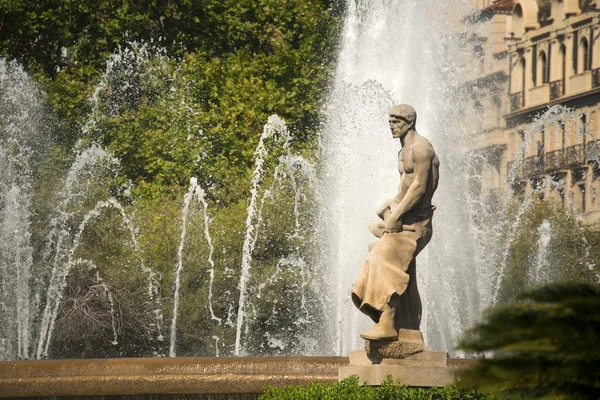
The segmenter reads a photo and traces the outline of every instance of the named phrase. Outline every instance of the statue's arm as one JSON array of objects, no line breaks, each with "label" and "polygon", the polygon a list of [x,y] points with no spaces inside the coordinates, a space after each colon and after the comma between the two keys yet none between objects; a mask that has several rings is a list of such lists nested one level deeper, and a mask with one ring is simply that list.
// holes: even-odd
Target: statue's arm
[{"label": "statue's arm", "polygon": [[426,191],[427,183],[431,167],[431,163],[434,156],[434,150],[426,146],[418,146],[414,148],[412,153],[414,166],[413,181],[403,198],[401,199],[399,204],[394,208],[386,221],[386,232],[394,232],[398,231],[395,227],[397,221],[410,210],[416,206],[422,198]]}]

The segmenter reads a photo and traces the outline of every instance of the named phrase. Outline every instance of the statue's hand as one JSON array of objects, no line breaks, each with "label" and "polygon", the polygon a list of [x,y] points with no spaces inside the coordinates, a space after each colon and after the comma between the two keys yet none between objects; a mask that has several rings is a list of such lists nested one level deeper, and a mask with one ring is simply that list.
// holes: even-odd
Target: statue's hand
[{"label": "statue's hand", "polygon": [[385,223],[385,233],[397,233],[402,231],[402,222],[400,219],[394,220],[392,218],[388,218]]},{"label": "statue's hand", "polygon": [[376,215],[382,219],[382,220],[386,220],[393,210],[393,208],[397,206],[398,202],[393,199],[389,199],[391,200],[388,200],[381,206],[376,210]]}]

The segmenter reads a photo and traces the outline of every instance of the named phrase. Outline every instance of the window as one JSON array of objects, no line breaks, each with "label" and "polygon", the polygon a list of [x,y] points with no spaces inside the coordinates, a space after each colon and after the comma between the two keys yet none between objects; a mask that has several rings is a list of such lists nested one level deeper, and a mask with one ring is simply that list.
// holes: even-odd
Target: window
[{"label": "window", "polygon": [[526,88],[526,76],[527,70],[526,65],[526,61],[524,57],[521,57],[520,62],[520,66],[522,74],[521,89],[522,92],[524,92]]},{"label": "window", "polygon": [[538,68],[537,75],[538,80],[541,84],[545,84],[548,83],[548,73],[547,64],[548,66],[546,54],[543,50],[539,53],[537,67]]},{"label": "window", "polygon": [[512,33],[514,37],[520,38],[522,35],[524,31],[523,22],[523,11],[521,6],[518,2],[515,7],[514,12],[512,18]]},{"label": "window", "polygon": [[563,95],[565,94],[566,78],[567,58],[566,60],[566,47],[563,43],[560,48],[560,67],[561,69],[560,78],[562,82],[561,88],[560,90],[560,94]]},{"label": "window", "polygon": [[586,71],[590,69],[589,56],[589,49],[588,42],[587,38],[583,37],[579,42],[577,66],[577,72],[581,72]]}]

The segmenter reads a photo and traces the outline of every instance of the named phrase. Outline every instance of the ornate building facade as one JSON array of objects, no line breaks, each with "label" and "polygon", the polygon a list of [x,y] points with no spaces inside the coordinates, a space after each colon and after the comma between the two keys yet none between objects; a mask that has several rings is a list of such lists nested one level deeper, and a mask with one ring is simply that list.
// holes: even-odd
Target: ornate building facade
[{"label": "ornate building facade", "polygon": [[[537,201],[554,201],[576,209],[582,221],[590,223],[600,221],[600,169],[598,165],[598,131],[596,122],[600,115],[600,17],[599,0],[481,0],[475,2],[479,12],[467,22],[487,26],[483,34],[473,34],[471,38],[476,55],[479,51],[483,66],[479,76],[470,78],[465,84],[472,86],[474,113],[481,124],[471,142],[471,151],[480,152],[481,190],[483,196],[511,195],[518,197],[531,197]],[[546,112],[554,105],[565,106],[574,112],[566,113],[560,108],[553,108],[554,113]]]}]

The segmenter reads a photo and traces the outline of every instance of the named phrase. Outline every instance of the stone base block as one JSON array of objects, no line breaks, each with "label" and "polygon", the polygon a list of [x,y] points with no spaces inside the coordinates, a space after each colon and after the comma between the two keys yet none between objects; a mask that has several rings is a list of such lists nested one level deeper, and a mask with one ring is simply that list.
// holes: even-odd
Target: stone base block
[{"label": "stone base block", "polygon": [[357,375],[360,382],[370,385],[380,385],[390,375],[395,382],[411,386],[424,387],[446,386],[452,384],[455,378],[455,367],[447,367],[447,352],[430,352],[425,345],[421,332],[417,330],[399,329],[398,338],[393,340],[365,340],[365,350],[351,352],[349,358],[350,366],[341,366],[338,370],[338,379],[341,380],[352,375]]},{"label": "stone base block", "polygon": [[380,385],[389,374],[395,382],[399,380],[403,384],[421,387],[446,386],[452,383],[455,378],[455,367],[447,367],[447,352],[441,352],[425,351],[398,359],[387,358],[383,359],[376,359],[369,355],[364,350],[351,352],[349,356],[350,366],[341,366],[338,370],[338,377],[340,381],[348,376],[357,375],[360,382],[372,385]]},{"label": "stone base block", "polygon": [[431,366],[398,364],[400,365],[352,365],[340,367],[338,371],[338,377],[340,381],[343,379],[352,375],[358,375],[360,383],[365,383],[369,385],[381,385],[388,375],[392,377],[395,382],[399,380],[401,384],[418,387],[440,387],[452,384],[455,378],[455,368],[451,367]]},{"label": "stone base block", "polygon": [[383,359],[388,358],[401,359],[419,353],[427,351],[421,332],[417,330],[399,329],[398,340],[365,340],[365,349],[370,359]]}]

